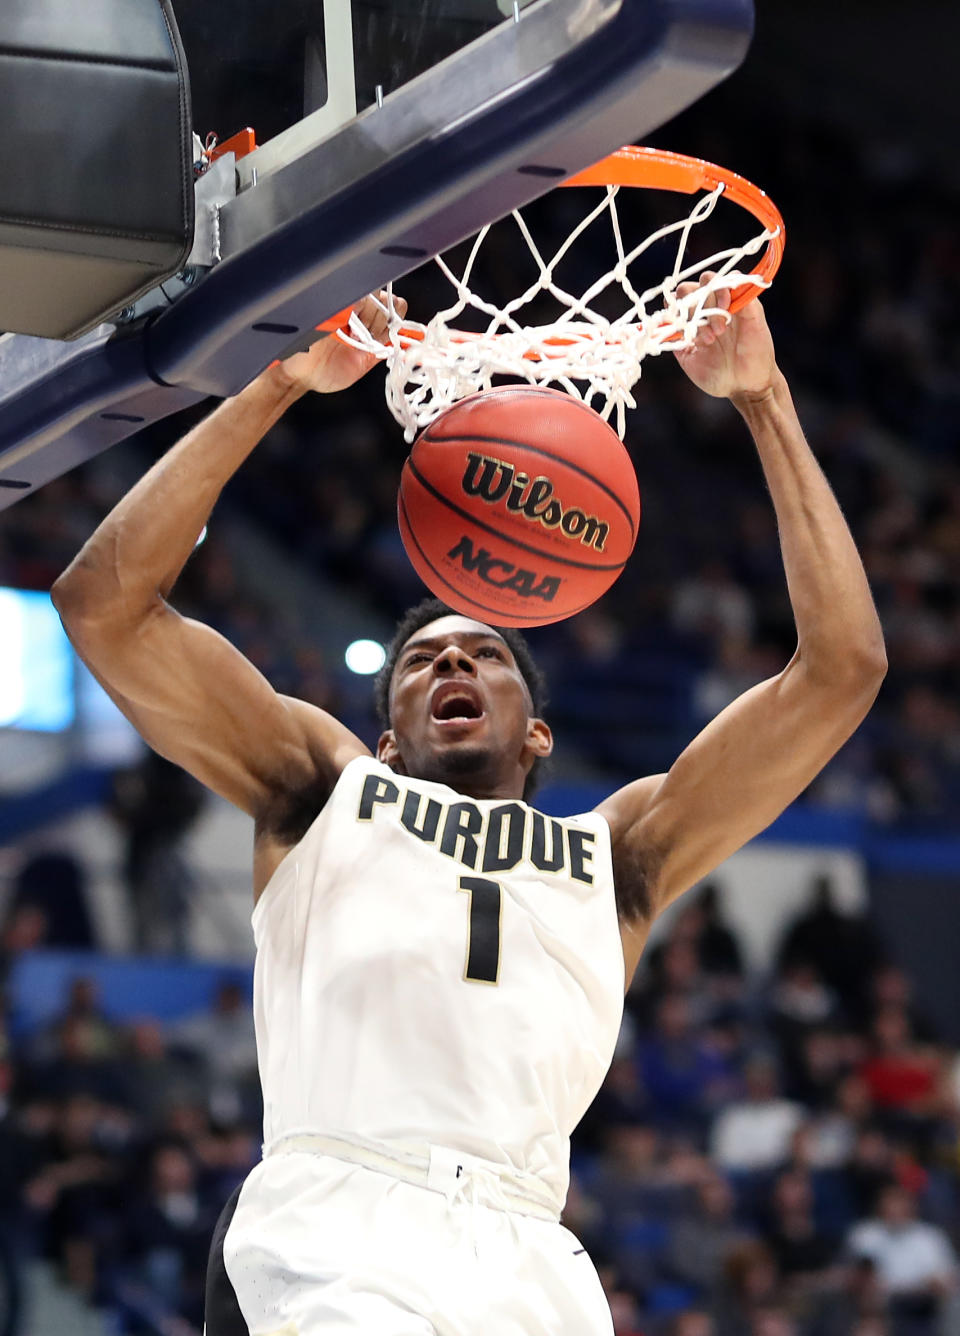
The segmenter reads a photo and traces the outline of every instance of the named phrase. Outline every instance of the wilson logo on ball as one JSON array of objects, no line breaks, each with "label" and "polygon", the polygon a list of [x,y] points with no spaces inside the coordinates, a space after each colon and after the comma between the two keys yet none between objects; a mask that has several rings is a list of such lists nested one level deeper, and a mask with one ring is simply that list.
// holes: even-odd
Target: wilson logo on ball
[{"label": "wilson logo on ball", "polygon": [[450,560],[458,561],[465,571],[478,575],[481,580],[500,589],[511,590],[523,597],[553,601],[562,583],[559,577],[539,576],[534,572],[494,556],[485,548],[474,549],[471,539],[464,535],[446,555]]},{"label": "wilson logo on ball", "polygon": [[467,455],[467,463],[462,482],[463,492],[469,496],[475,496],[492,505],[502,501],[509,512],[521,515],[550,529],[560,529],[567,537],[579,539],[580,543],[599,552],[603,552],[610,525],[576,507],[565,508],[555,495],[552,481],[542,476],[532,478],[506,461],[471,451]]}]

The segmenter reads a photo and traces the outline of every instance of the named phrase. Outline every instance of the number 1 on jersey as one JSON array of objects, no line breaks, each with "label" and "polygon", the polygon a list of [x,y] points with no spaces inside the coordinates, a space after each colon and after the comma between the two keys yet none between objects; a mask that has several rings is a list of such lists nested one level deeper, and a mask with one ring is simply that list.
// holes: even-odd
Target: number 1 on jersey
[{"label": "number 1 on jersey", "polygon": [[502,891],[499,883],[490,879],[468,876],[461,876],[458,890],[469,895],[469,910],[466,961],[463,980],[491,984],[498,984],[500,963]]}]

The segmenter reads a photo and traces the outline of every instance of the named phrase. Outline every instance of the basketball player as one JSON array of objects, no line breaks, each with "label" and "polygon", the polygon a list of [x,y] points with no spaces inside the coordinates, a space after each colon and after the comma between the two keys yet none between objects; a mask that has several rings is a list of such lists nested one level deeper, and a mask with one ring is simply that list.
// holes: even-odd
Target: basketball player
[{"label": "basketball player", "polygon": [[[329,392],[355,381],[370,365],[365,356],[331,339],[268,370],[183,439],[118,504],[53,588],[54,601],[81,656],[149,744],[254,817],[255,1013],[265,1108],[265,1153],[220,1222],[208,1284],[208,1336],[586,1336],[613,1330],[598,1276],[575,1238],[558,1222],[568,1184],[568,1137],[603,1081],[617,1038],[623,997],[653,920],[673,900],[764,828],[802,791],[867,714],[886,669],[881,630],[854,542],[800,429],[758,301],[724,324],[718,317],[678,359],[691,380],[708,394],[729,397],[753,434],[778,520],[799,646],[785,669],[732,703],[686,749],[667,774],[638,778],[585,816],[549,820],[522,801],[533,767],[552,750],[551,733],[538,708],[538,680],[520,636],[433,607],[402,626],[385,684],[388,721],[373,757],[361,741],[321,709],[279,695],[220,635],[175,613],[166,600],[225,483],[284,410],[308,389]],[[363,316],[381,337],[380,314],[368,303]]]}]

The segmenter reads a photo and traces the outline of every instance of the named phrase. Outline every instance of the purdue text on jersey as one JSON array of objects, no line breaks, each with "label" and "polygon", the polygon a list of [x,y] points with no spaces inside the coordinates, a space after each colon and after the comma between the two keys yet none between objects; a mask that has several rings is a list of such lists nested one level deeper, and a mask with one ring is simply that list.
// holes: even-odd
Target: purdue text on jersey
[{"label": "purdue text on jersey", "polygon": [[378,774],[367,774],[362,787],[357,815],[359,821],[371,821],[378,809],[389,809],[406,831],[471,869],[486,872],[505,872],[513,869],[524,859],[538,870],[593,885],[591,865],[596,835],[571,823],[549,818],[519,802],[505,802],[483,810],[477,803],[466,798],[446,804],[412,787],[407,788]]}]

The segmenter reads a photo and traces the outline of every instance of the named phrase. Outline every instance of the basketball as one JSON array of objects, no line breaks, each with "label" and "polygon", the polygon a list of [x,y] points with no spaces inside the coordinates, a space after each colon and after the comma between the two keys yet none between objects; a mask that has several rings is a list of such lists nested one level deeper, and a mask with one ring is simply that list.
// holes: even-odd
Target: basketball
[{"label": "basketball", "polygon": [[509,385],[475,394],[444,411],[418,435],[402,471],[397,510],[401,536],[414,570],[433,593],[461,613],[499,626],[530,627],[562,620],[590,606],[614,583],[633,549],[640,516],[640,499],[634,467],[618,435],[597,413],[567,393],[539,386]]}]

